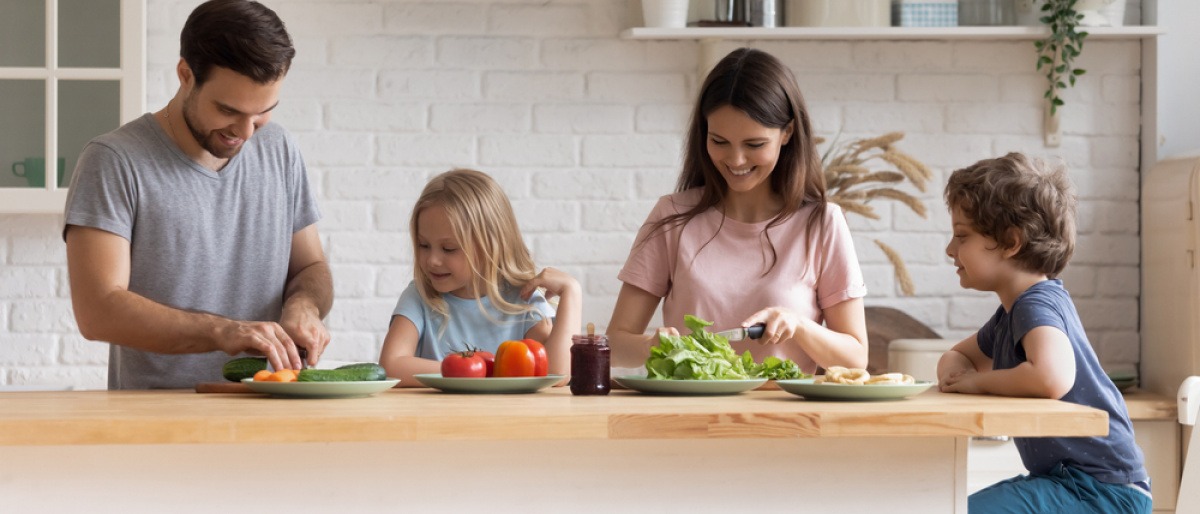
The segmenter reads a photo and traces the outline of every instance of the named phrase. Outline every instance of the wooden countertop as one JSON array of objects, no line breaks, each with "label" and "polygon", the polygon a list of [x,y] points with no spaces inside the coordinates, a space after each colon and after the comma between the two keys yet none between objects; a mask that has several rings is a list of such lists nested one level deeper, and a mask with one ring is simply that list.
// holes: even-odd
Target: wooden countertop
[{"label": "wooden countertop", "polygon": [[1159,394],[1138,389],[1134,389],[1124,393],[1124,397],[1131,420],[1138,421],[1149,421],[1164,420],[1177,421],[1177,413],[1178,407],[1176,399]]},{"label": "wooden countertop", "polygon": [[882,402],[815,402],[781,391],[756,391],[730,396],[688,397],[646,395],[629,391],[615,391],[607,397],[574,397],[564,387],[526,395],[454,395],[427,389],[393,389],[372,397],[348,399],[282,399],[250,394],[197,394],[189,390],[42,392],[4,393],[0,398],[0,445],[41,445],[348,442],[438,440],[750,438],[982,436],[1079,436],[1107,434],[1107,416],[1103,411],[1057,401],[945,394],[931,390],[909,400]]}]

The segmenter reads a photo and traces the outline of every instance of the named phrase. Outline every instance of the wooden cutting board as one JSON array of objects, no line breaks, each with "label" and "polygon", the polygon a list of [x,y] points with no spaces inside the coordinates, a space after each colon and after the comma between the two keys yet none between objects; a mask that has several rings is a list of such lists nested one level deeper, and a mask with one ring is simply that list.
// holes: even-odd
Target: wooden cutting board
[{"label": "wooden cutting board", "polygon": [[196,384],[195,389],[196,393],[255,393],[246,385],[239,382],[226,382],[204,382]]}]

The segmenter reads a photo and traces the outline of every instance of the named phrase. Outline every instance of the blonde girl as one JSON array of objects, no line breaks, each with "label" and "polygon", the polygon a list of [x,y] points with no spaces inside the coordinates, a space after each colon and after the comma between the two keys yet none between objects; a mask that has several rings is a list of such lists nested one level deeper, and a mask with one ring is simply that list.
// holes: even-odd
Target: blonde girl
[{"label": "blonde girl", "polygon": [[[440,362],[445,356],[470,346],[493,352],[503,341],[530,338],[545,344],[551,375],[569,373],[569,345],[581,321],[581,289],[576,279],[554,268],[537,270],[519,230],[510,202],[497,183],[490,176],[475,170],[457,169],[437,175],[426,185],[414,208],[410,224],[414,258],[414,277],[397,302],[379,359],[389,375],[401,379],[400,386],[421,386],[412,375],[440,372]],[[557,311],[546,301],[559,296]]]}]

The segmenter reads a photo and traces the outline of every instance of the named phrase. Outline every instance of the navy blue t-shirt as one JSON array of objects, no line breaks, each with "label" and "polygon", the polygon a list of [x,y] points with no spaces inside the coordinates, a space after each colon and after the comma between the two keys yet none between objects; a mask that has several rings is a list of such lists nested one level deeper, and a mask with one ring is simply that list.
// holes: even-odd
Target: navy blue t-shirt
[{"label": "navy blue t-shirt", "polygon": [[1033,474],[1047,474],[1058,462],[1076,468],[1106,483],[1130,483],[1149,480],[1142,452],[1136,444],[1124,399],[1103,370],[1089,342],[1068,292],[1063,288],[1061,280],[1053,279],[1037,283],[1018,297],[1010,314],[1001,306],[994,315],[976,334],[981,352],[993,360],[993,368],[997,370],[1014,368],[1028,359],[1021,339],[1036,327],[1049,326],[1061,331],[1068,337],[1075,357],[1076,375],[1074,385],[1060,400],[1104,410],[1108,413],[1109,435],[1102,437],[1072,437],[1014,438],[1025,467]]}]

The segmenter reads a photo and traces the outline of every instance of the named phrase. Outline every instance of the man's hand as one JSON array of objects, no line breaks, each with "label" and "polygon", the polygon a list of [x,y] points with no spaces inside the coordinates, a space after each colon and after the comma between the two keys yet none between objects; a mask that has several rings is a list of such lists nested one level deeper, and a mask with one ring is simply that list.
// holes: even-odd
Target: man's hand
[{"label": "man's hand", "polygon": [[284,369],[301,369],[301,360],[295,343],[281,325],[273,322],[229,321],[220,326],[215,337],[218,348],[231,356],[244,352],[266,356],[271,367],[277,370]]},{"label": "man's hand", "polygon": [[307,363],[311,366],[315,366],[318,362],[330,340],[330,336],[315,307],[305,307],[296,302],[286,305],[280,320],[281,327],[291,338],[297,346],[307,349]]}]

